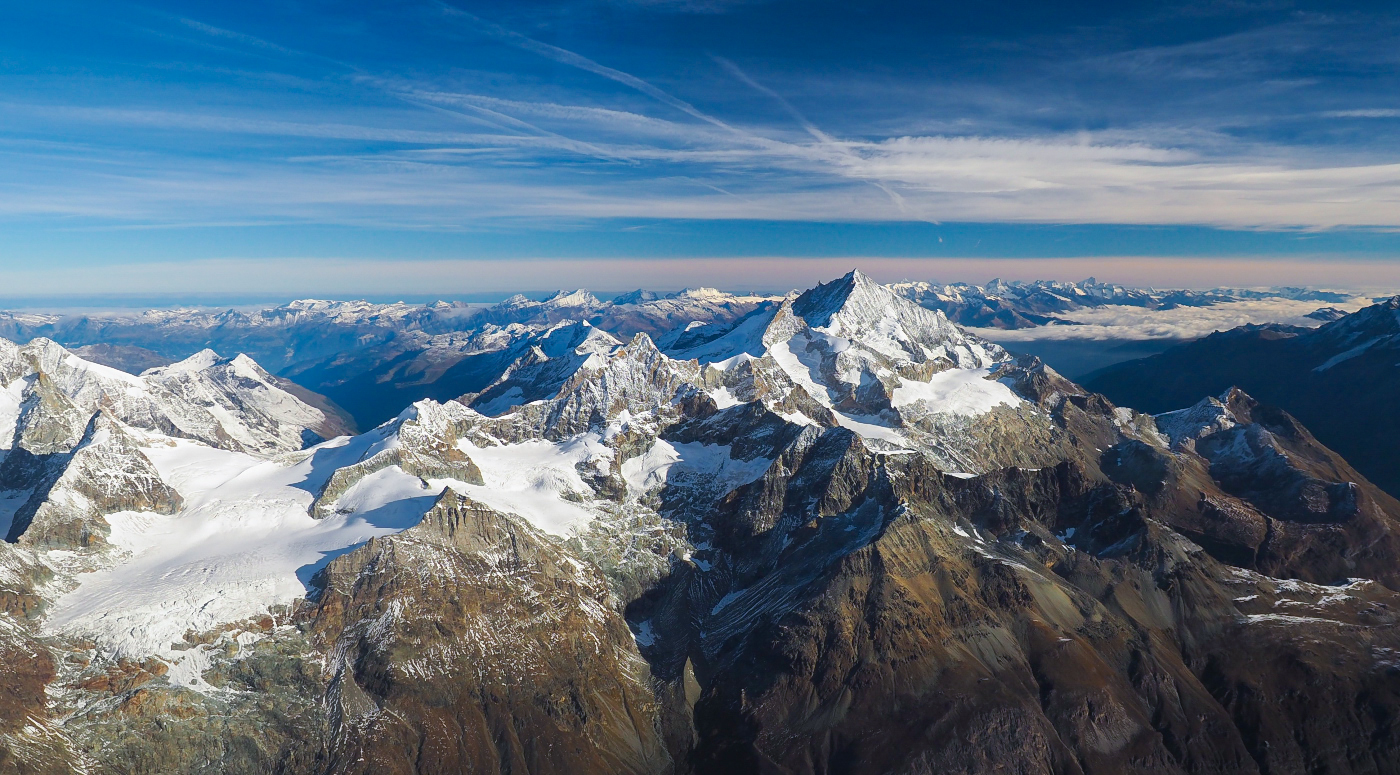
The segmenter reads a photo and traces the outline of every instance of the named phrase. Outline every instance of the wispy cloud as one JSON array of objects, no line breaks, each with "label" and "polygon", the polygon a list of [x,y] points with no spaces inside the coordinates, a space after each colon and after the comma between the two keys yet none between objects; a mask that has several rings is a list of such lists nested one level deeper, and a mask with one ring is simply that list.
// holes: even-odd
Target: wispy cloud
[{"label": "wispy cloud", "polygon": [[[474,214],[585,217],[651,217],[730,219],[935,220],[1167,224],[1192,223],[1239,227],[1400,226],[1400,164],[1315,166],[1264,159],[1214,160],[1186,150],[1139,143],[1105,142],[1084,134],[1030,141],[975,137],[908,137],[870,142],[841,141],[839,153],[785,142],[761,148],[691,133],[685,147],[650,143],[651,126],[632,142],[580,142],[558,133],[457,132],[156,111],[62,108],[40,112],[94,123],[187,132],[259,135],[394,146],[238,164],[171,160],[155,153],[131,159],[130,178],[83,175],[83,185],[57,183],[46,212],[63,210],[63,188],[70,188],[74,214],[92,214],[94,201],[111,198],[110,211],[178,219],[180,212],[198,211],[200,220],[221,209],[243,216],[279,211],[294,199],[302,217],[333,220],[360,216],[335,213],[348,205],[425,208],[419,213],[380,212],[383,221],[447,223]],[[555,166],[527,176],[518,166],[481,168],[482,156],[527,161],[544,150],[601,160],[586,173]],[[0,184],[0,212],[34,212],[32,187]],[[866,181],[898,189],[903,212],[890,207],[886,190],[871,197]],[[675,184],[703,170],[708,188]],[[640,180],[629,173],[639,163],[652,171]],[[613,181],[625,173],[631,182],[624,186]]]},{"label": "wispy cloud", "polygon": [[[1174,91],[1219,82],[1210,99],[1251,106],[1263,94],[1287,94],[1307,77],[1282,65],[1292,59],[1338,60],[1337,41],[1357,26],[1305,19],[1193,41],[1066,55],[1035,76],[1005,85],[966,81],[945,85],[894,79],[889,93],[861,102],[855,97],[881,80],[861,71],[825,76],[789,71],[780,78],[722,56],[696,55],[689,78],[643,78],[606,56],[587,56],[438,0],[429,2],[435,23],[486,41],[471,65],[352,61],[278,35],[278,41],[199,20],[170,16],[171,29],[258,54],[287,78],[264,93],[220,83],[218,92],[162,92],[138,79],[145,98],[103,101],[81,91],[52,97],[40,90],[5,93],[0,135],[30,143],[7,148],[8,175],[0,181],[0,217],[105,218],[114,225],[249,222],[371,223],[383,228],[467,228],[491,218],[560,219],[649,218],[736,220],[1188,224],[1261,229],[1400,228],[1400,154],[1385,144],[1308,145],[1253,115],[1212,109],[1179,121],[1151,104],[1149,83]],[[1090,98],[1052,82],[1093,85],[1118,79],[1147,94],[1132,122],[1091,116]],[[1289,106],[1289,115],[1339,119],[1395,119],[1400,110],[1353,102]],[[1357,56],[1378,73],[1391,60],[1368,32]],[[529,78],[491,69],[531,71],[544,63],[555,70]],[[313,100],[304,84],[321,85]]]},{"label": "wispy cloud", "polygon": [[1321,115],[1332,118],[1400,118],[1400,109],[1353,109],[1349,110],[1324,111]]},{"label": "wispy cloud", "polygon": [[447,16],[467,20],[485,33],[523,49],[563,64],[587,71],[624,85],[695,118],[728,130],[740,133],[724,121],[704,113],[694,106],[631,74],[601,64],[577,53],[528,37],[439,0],[432,0]]}]

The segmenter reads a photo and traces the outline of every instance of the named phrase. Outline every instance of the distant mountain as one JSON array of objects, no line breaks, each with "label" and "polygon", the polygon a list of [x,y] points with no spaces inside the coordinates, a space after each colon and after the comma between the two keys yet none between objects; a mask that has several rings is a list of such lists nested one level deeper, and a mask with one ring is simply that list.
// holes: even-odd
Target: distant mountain
[{"label": "distant mountain", "polygon": [[[135,376],[88,362],[48,340],[0,345],[0,500],[9,523],[0,550],[0,773],[532,773],[538,775],[765,773],[1165,773],[1394,772],[1400,733],[1400,506],[1288,414],[1233,388],[1156,417],[1110,403],[1032,358],[1018,358],[855,271],[825,284],[664,332],[620,336],[560,311],[596,305],[582,294],[508,306],[475,333],[481,389],[454,401],[418,400],[366,433],[321,441],[331,417],[278,386],[251,358],[203,352]],[[1364,337],[1317,367],[1338,369],[1379,347],[1390,309],[1339,335]]]},{"label": "distant mountain", "polygon": [[641,291],[603,302],[586,291],[561,292],[540,302],[520,295],[490,307],[442,302],[424,305],[305,300],[253,312],[170,309],[139,313],[68,316],[25,313],[0,313],[0,336],[19,342],[42,336],[82,351],[96,362],[135,371],[183,359],[203,349],[246,353],[275,373],[324,396],[347,411],[361,427],[371,427],[397,414],[403,406],[425,397],[443,401],[484,388],[521,354],[514,349],[549,327],[565,321],[586,322],[624,340],[642,331],[656,337],[691,322],[724,323],[742,316],[764,301],[761,297],[739,296],[704,288],[663,295]]},{"label": "distant mountain", "polygon": [[1306,315],[1307,318],[1327,322],[1331,322],[1340,319],[1348,314],[1345,310],[1330,306],[1320,308]]},{"label": "distant mountain", "polygon": [[1151,357],[1110,366],[1084,378],[1085,385],[1117,402],[1155,412],[1188,406],[1203,394],[1215,394],[1236,385],[1259,399],[1287,410],[1313,431],[1321,442],[1336,450],[1366,476],[1394,495],[1400,493],[1400,400],[1400,299],[1400,295],[1313,329],[1278,326],[1248,326],[1218,333]]}]

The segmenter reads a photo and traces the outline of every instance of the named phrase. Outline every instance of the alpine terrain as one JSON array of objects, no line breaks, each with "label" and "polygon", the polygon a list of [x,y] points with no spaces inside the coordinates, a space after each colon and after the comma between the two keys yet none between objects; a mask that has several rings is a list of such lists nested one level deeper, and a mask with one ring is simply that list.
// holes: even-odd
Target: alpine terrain
[{"label": "alpine terrain", "polygon": [[662,295],[639,290],[605,302],[583,290],[561,292],[541,301],[518,295],[490,307],[455,302],[375,304],[363,301],[298,300],[279,307],[254,310],[163,309],[133,314],[112,313],[68,314],[0,311],[0,335],[18,342],[40,337],[56,340],[89,360],[135,372],[178,361],[204,349],[247,354],[273,373],[332,399],[335,412],[343,412],[366,428],[393,417],[406,405],[424,397],[444,401],[468,391],[479,391],[531,347],[534,336],[560,322],[587,323],[624,338],[643,331],[654,338],[692,323],[729,322],[765,302],[764,297],[723,293],[707,287]]},{"label": "alpine terrain", "polygon": [[1195,396],[1214,393],[1236,385],[1265,401],[1288,410],[1314,430],[1323,442],[1340,452],[1364,474],[1393,495],[1400,496],[1400,448],[1394,441],[1400,434],[1400,407],[1395,400],[1400,382],[1400,299],[1398,295],[1348,315],[1324,314],[1327,323],[1315,329],[1273,325],[1243,327],[1214,334],[1149,358],[1112,365],[1085,378],[1088,385],[1118,401],[1155,411],[1186,405]]},{"label": "alpine terrain", "polygon": [[[204,350],[247,354],[271,373],[324,397],[318,405],[366,429],[396,416],[406,405],[426,397],[440,402],[486,389],[499,375],[546,338],[557,345],[566,341],[552,328],[589,326],[622,341],[644,332],[663,349],[694,327],[705,326],[706,335],[756,310],[780,305],[782,296],[726,293],[712,288],[696,288],[668,294],[637,290],[605,301],[586,290],[562,291],[540,300],[518,295],[491,306],[442,301],[420,304],[305,299],[263,309],[157,309],[138,312],[57,313],[0,311],[0,336],[18,342],[47,337],[88,360],[134,373],[179,361]],[[1081,282],[993,280],[984,286],[905,281],[889,285],[890,290],[958,324],[990,331],[1076,325],[1075,313],[1098,310],[1152,310],[1217,307],[1258,300],[1345,303],[1350,295],[1287,287],[1268,290],[1220,289],[1209,291],[1137,289],[1090,279]],[[1163,343],[1122,341],[1121,353],[1098,343],[1068,349],[1055,341],[1035,343],[1037,351],[1071,363],[1104,364],[1160,351],[1179,341],[1168,337]],[[1306,317],[1320,322],[1344,311],[1325,307]]]},{"label": "alpine terrain", "polygon": [[[383,310],[371,330],[324,323],[347,308],[307,303],[249,321],[191,315],[161,325],[192,333],[163,353],[115,334],[85,338],[49,319],[13,320],[0,350],[0,509],[0,773],[531,773],[535,775],[706,773],[1398,773],[1400,760],[1400,502],[1362,473],[1383,471],[1363,455],[1349,462],[1308,430],[1278,392],[1233,377],[1128,408],[968,333],[942,312],[855,272],[785,298],[640,294],[606,303],[578,293],[481,309],[450,305]],[[1308,332],[1257,333],[1310,353],[1285,356],[1319,380],[1375,363],[1395,300]],[[338,408],[373,390],[407,399],[389,419],[355,435]],[[281,353],[266,367],[320,370],[332,401],[268,374],[260,347]],[[100,349],[91,358],[124,359],[139,376],[96,363],[42,335]],[[386,388],[392,370],[411,370],[434,396]],[[155,367],[221,329],[230,344]],[[306,323],[296,349],[263,330]],[[349,367],[353,348],[384,348],[371,368]]]}]

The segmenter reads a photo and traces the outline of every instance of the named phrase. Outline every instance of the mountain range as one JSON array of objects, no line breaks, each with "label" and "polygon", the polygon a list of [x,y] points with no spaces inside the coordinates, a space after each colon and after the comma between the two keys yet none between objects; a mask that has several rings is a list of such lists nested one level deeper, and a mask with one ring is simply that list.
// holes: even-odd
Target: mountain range
[{"label": "mountain range", "polygon": [[471,389],[450,400],[419,399],[376,427],[352,436],[318,395],[292,391],[248,357],[202,353],[134,376],[88,361],[46,338],[0,348],[7,446],[0,469],[9,524],[0,554],[0,773],[931,773],[936,772],[1183,773],[1397,772],[1400,760],[1400,504],[1285,412],[1234,387],[1152,415],[1115,404],[1030,357],[1017,357],[857,271],[796,295],[739,302],[681,299],[667,330],[652,333],[560,317],[527,332],[493,321],[512,343]]},{"label": "mountain range", "polygon": [[[784,296],[737,295],[701,287],[667,295],[639,290],[605,301],[584,290],[562,291],[541,301],[518,295],[493,306],[440,302],[425,305],[303,300],[272,308],[249,310],[160,309],[134,313],[67,314],[0,312],[0,336],[16,342],[48,337],[89,360],[135,373],[184,359],[204,349],[246,354],[274,374],[327,398],[326,407],[354,426],[367,429],[395,416],[406,405],[426,397],[441,402],[482,390],[540,340],[559,324],[585,323],[622,341],[644,332],[669,353],[675,341],[706,336],[761,307],[776,308]],[[1114,305],[1159,310],[1187,306],[1205,307],[1264,297],[1339,304],[1349,295],[1293,288],[1269,290],[1161,291],[1101,283],[1091,278],[1082,282],[989,282],[987,286],[906,282],[889,285],[892,291],[959,324],[994,329],[1074,324],[1065,314]]]},{"label": "mountain range", "polygon": [[280,307],[250,311],[169,309],[142,312],[71,315],[0,312],[0,336],[18,342],[42,336],[73,348],[81,355],[109,366],[136,371],[181,360],[203,349],[247,354],[272,372],[329,398],[344,419],[368,428],[396,415],[405,405],[426,397],[441,401],[481,389],[530,346],[529,340],[561,321],[584,321],[624,338],[643,331],[654,337],[689,323],[726,322],[743,315],[764,301],[764,297],[738,296],[702,288],[666,295],[638,291],[605,303],[586,291],[561,292],[542,301],[517,296],[490,307],[441,302],[426,305],[300,300]]},{"label": "mountain range", "polygon": [[1315,329],[1275,325],[1247,326],[1217,333],[1148,358],[1112,365],[1085,378],[1085,385],[1116,400],[1153,412],[1181,406],[1196,396],[1239,386],[1268,403],[1284,408],[1314,430],[1322,441],[1339,452],[1372,480],[1394,495],[1400,495],[1400,450],[1393,440],[1400,436],[1400,408],[1394,398],[1400,381],[1400,298],[1396,296],[1351,314],[1338,317]]}]

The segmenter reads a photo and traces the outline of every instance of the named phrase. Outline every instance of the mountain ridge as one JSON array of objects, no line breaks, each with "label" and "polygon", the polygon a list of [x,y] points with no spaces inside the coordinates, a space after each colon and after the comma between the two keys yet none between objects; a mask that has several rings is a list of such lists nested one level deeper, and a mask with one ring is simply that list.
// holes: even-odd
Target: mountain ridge
[{"label": "mountain ridge", "polygon": [[1192,403],[1185,397],[1216,394],[1235,384],[1269,403],[1285,408],[1391,494],[1400,493],[1400,459],[1390,441],[1400,429],[1400,423],[1387,389],[1396,387],[1395,365],[1400,359],[1400,295],[1312,329],[1267,326],[1245,327],[1221,332],[1152,357],[1111,366],[1085,378],[1085,384],[1117,400],[1158,412]]}]

